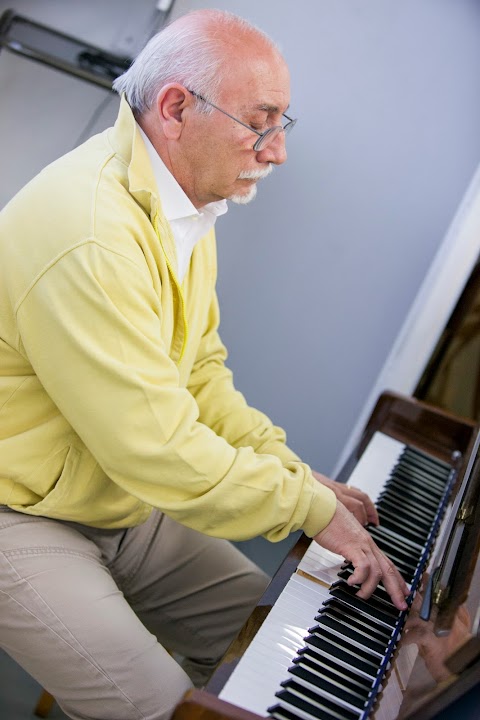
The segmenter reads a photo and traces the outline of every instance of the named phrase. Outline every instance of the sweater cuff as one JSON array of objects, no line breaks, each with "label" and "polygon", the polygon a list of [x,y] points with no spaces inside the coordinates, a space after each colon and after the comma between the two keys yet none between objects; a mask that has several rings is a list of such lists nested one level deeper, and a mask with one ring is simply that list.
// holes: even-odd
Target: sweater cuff
[{"label": "sweater cuff", "polygon": [[333,491],[329,488],[312,478],[312,497],[309,511],[303,525],[303,531],[308,537],[313,537],[325,528],[331,521],[335,513],[337,500]]}]

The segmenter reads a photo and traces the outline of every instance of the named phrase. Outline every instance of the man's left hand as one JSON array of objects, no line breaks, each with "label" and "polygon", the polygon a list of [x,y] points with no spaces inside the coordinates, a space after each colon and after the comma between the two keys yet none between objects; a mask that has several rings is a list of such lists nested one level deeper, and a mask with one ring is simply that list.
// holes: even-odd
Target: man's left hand
[{"label": "man's left hand", "polygon": [[319,473],[312,470],[315,479],[328,487],[333,491],[337,498],[355,517],[363,526],[373,522],[374,526],[379,524],[379,518],[375,506],[367,494],[357,488],[342,483],[336,482]]}]

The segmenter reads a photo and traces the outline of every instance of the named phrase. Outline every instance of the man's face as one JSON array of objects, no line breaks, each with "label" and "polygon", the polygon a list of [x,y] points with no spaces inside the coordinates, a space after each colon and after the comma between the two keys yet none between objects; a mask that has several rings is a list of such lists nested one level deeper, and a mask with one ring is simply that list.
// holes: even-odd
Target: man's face
[{"label": "man's face", "polygon": [[[265,148],[257,152],[252,149],[259,136],[214,108],[209,115],[195,111],[194,100],[192,96],[191,112],[187,114],[181,142],[185,173],[183,185],[187,194],[197,207],[222,199],[229,199],[242,203],[247,202],[255,196],[257,181],[271,172],[272,164],[282,164],[286,159],[285,140],[283,131]],[[228,72],[222,84],[216,105],[261,133],[272,126],[286,123],[281,114],[287,110],[289,102],[289,74],[285,63],[281,57],[269,50],[254,58],[233,63],[232,72]]]}]

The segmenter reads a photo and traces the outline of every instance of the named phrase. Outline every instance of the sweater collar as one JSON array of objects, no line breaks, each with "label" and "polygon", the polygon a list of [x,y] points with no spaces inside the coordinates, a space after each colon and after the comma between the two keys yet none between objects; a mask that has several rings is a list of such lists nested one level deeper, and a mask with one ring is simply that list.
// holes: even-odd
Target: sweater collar
[{"label": "sweater collar", "polygon": [[151,217],[152,221],[157,213],[161,211],[154,173],[146,149],[133,113],[125,97],[122,96],[118,115],[115,123],[110,132],[109,140],[115,152],[128,167],[128,175],[129,191]]}]

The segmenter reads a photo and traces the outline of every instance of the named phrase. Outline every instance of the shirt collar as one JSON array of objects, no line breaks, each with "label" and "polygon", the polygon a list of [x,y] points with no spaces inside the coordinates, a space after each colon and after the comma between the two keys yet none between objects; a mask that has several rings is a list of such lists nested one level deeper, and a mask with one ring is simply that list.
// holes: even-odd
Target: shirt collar
[{"label": "shirt collar", "polygon": [[207,204],[199,212],[189,199],[179,184],[170,172],[156,151],[148,137],[140,126],[137,125],[144,142],[152,167],[158,189],[161,193],[161,200],[163,213],[169,222],[183,218],[195,216],[201,216],[204,212],[214,216],[214,219],[219,216],[227,212],[228,208],[227,201],[223,200]]}]

